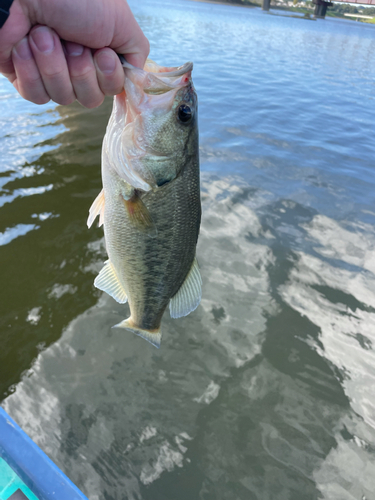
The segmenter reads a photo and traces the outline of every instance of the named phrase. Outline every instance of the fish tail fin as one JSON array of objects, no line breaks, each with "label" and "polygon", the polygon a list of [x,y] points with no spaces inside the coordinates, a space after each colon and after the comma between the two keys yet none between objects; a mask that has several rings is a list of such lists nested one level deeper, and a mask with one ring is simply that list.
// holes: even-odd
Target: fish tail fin
[{"label": "fish tail fin", "polygon": [[155,346],[155,347],[160,348],[162,334],[160,330],[160,327],[156,329],[150,330],[140,328],[135,325],[131,317],[129,318],[113,326],[113,328],[124,328],[130,331],[146,340]]}]

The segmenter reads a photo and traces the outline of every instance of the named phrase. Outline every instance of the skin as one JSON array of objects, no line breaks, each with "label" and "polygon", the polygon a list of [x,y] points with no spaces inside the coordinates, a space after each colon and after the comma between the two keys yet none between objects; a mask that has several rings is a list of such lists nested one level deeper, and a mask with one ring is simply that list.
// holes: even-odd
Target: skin
[{"label": "skin", "polygon": [[142,68],[149,53],[149,43],[136,21],[128,5],[125,0],[15,0],[10,10],[10,15],[0,32],[0,73],[7,77],[22,97],[36,104],[44,104],[51,99],[59,104],[68,105],[77,99],[83,106],[90,108],[99,106],[107,95],[115,95],[120,93],[124,86],[124,72],[116,53],[123,54],[129,63]]}]

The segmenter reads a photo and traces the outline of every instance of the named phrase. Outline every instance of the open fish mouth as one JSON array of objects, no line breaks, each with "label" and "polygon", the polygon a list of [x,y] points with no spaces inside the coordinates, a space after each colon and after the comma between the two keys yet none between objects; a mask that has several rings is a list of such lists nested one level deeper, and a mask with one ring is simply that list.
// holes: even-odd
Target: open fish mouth
[{"label": "open fish mouth", "polygon": [[[179,67],[170,67],[160,66],[150,59],[147,60],[143,69],[138,68],[127,62],[123,55],[119,55],[120,60],[125,72],[131,71],[134,77],[139,83],[142,78],[142,85],[144,93],[151,95],[160,95],[176,89],[184,87],[191,83],[191,75],[193,68],[193,62],[188,62]],[[146,75],[146,77],[140,75]],[[138,79],[135,75],[138,75]]]},{"label": "open fish mouth", "polygon": [[[193,70],[193,62],[188,62],[183,65],[179,67],[166,67],[160,66],[150,59],[147,59],[144,70],[158,77],[165,77],[170,78],[179,77],[185,75]],[[139,69],[127,62],[123,55],[117,54],[123,67],[127,69]]]}]

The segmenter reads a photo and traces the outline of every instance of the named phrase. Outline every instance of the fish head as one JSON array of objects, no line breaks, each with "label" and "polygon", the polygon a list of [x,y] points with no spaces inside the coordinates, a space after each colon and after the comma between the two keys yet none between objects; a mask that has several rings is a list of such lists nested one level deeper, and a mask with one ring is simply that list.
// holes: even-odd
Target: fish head
[{"label": "fish head", "polygon": [[[191,75],[193,64],[189,63],[177,68],[162,67],[148,60],[144,70],[128,65],[125,69],[125,85],[124,92],[115,98],[113,129],[119,126],[123,127],[120,142],[121,153],[113,156],[122,161],[121,170],[125,179],[134,187],[145,191],[162,186],[177,177],[192,156],[198,156],[198,102]],[[119,130],[112,130],[114,136],[119,137]],[[107,134],[112,132],[109,124]]]},{"label": "fish head", "polygon": [[149,116],[145,119],[149,122],[146,127],[147,131],[144,138],[151,152],[154,151],[158,154],[176,162],[176,166],[179,172],[183,166],[185,157],[193,147],[198,136],[198,106],[197,97],[191,77],[191,72],[180,79],[179,86],[168,91],[164,94],[159,96],[153,96]]}]

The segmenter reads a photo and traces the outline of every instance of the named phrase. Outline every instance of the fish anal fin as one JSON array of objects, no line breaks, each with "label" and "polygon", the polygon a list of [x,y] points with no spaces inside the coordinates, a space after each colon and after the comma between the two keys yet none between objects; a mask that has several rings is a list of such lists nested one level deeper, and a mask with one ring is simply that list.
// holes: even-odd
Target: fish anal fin
[{"label": "fish anal fin", "polygon": [[160,329],[160,327],[156,329],[151,330],[143,329],[137,326],[133,321],[131,317],[127,318],[129,319],[124,320],[118,324],[113,326],[113,328],[123,328],[128,330],[141,337],[149,342],[155,346],[155,347],[160,348],[162,335]]},{"label": "fish anal fin", "polygon": [[197,260],[195,257],[193,264],[184,282],[176,294],[171,299],[169,304],[170,312],[172,318],[177,318],[185,316],[196,309],[201,301],[202,291],[202,282]]},{"label": "fish anal fin", "polygon": [[130,222],[139,230],[146,233],[151,237],[155,237],[157,233],[156,227],[149,211],[139,195],[136,193],[129,199],[123,199],[124,204],[126,208],[129,218]]},{"label": "fish anal fin", "polygon": [[125,291],[123,287],[118,278],[112,263],[108,260],[96,278],[94,282],[95,287],[105,292],[115,299],[118,303],[127,303],[127,296]]},{"label": "fish anal fin", "polygon": [[87,222],[88,227],[90,228],[94,221],[97,216],[99,215],[99,227],[103,224],[104,220],[104,210],[105,204],[104,191],[103,188],[92,204],[89,210],[89,216]]}]

